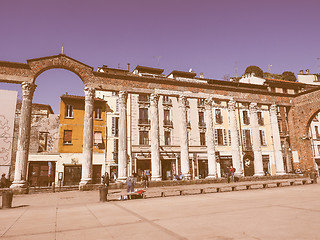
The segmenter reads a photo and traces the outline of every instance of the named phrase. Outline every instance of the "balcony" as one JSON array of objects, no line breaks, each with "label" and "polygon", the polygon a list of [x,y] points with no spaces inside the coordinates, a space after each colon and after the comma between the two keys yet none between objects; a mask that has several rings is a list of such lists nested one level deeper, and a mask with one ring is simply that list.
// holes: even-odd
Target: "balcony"
[{"label": "balcony", "polygon": [[172,106],[172,99],[165,97],[164,96],[162,103],[164,105],[168,106]]},{"label": "balcony", "polygon": [[173,122],[170,120],[164,120],[163,122],[163,126],[166,127],[173,127]]},{"label": "balcony", "polygon": [[260,119],[258,119],[258,124],[261,126],[265,125],[264,124],[264,119],[262,118]]},{"label": "balcony", "polygon": [[146,103],[150,103],[150,99],[149,95],[139,95],[138,99],[138,103],[143,103],[141,104]]},{"label": "balcony", "polygon": [[206,128],[206,123],[204,122],[198,122],[198,127],[201,128]]},{"label": "balcony", "polygon": [[197,104],[198,108],[204,108],[205,106],[205,99],[198,99]]},{"label": "balcony", "polygon": [[146,126],[150,125],[150,120],[148,119],[139,119],[139,120],[138,124],[141,125],[148,125]]}]

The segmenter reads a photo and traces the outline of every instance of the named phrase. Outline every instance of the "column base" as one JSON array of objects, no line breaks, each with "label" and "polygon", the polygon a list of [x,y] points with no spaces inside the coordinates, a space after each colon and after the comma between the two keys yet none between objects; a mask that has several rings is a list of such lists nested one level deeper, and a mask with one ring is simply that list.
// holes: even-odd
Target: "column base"
[{"label": "column base", "polygon": [[14,181],[10,187],[10,188],[13,192],[15,194],[28,194],[29,192],[29,188],[26,182],[27,181]]},{"label": "column base", "polygon": [[284,171],[280,171],[278,172],[277,170],[276,175],[286,175],[286,172]]},{"label": "column base", "polygon": [[93,188],[92,179],[81,179],[80,183],[79,184],[79,190],[82,191],[92,190]]},{"label": "column base", "polygon": [[191,178],[191,174],[187,173],[188,174],[183,174],[185,178],[185,180],[190,180]]},{"label": "column base", "polygon": [[215,175],[209,175],[204,179],[216,179],[218,177]]},{"label": "column base", "polygon": [[266,175],[262,172],[263,173],[256,173],[252,176],[264,176]]},{"label": "column base", "polygon": [[162,177],[160,176],[151,176],[151,181],[161,181],[162,179]]},{"label": "column base", "polygon": [[243,172],[235,172],[234,175],[238,177],[242,177],[244,175]]},{"label": "column base", "polygon": [[120,177],[118,178],[117,178],[116,182],[120,182],[125,183],[127,178],[128,177]]}]

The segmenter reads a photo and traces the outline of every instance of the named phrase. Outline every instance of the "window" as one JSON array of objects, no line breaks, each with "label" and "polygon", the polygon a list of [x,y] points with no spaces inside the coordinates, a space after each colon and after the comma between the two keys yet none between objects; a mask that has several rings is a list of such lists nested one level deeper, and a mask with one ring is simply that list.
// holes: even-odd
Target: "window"
[{"label": "window", "polygon": [[170,125],[171,127],[172,123],[171,125],[170,114],[170,110],[164,110],[164,126],[169,126]]},{"label": "window", "polygon": [[39,135],[39,141],[38,152],[43,152],[47,151],[47,146],[48,136],[48,132],[40,132]]},{"label": "window", "polygon": [[260,138],[260,142],[262,146],[266,146],[267,145],[266,142],[264,130],[259,130]]},{"label": "window", "polygon": [[147,124],[149,123],[148,118],[148,109],[146,108],[139,108],[139,124]]},{"label": "window", "polygon": [[242,133],[244,134],[242,134],[243,138],[243,143],[245,150],[251,150],[252,146],[251,141],[251,134],[249,129],[244,129]]},{"label": "window", "polygon": [[262,112],[257,112],[258,122],[258,124],[262,126],[263,124],[264,126],[264,121],[263,117]]},{"label": "window", "polygon": [[103,144],[102,132],[98,131],[96,132],[94,132],[94,145]]},{"label": "window", "polygon": [[168,97],[170,96],[163,96],[163,104],[168,105],[172,105],[172,100]]},{"label": "window", "polygon": [[229,146],[231,146],[231,130],[228,130],[228,136],[229,142]]},{"label": "window", "polygon": [[164,134],[164,139],[165,145],[171,145],[171,132],[169,131],[165,131]]},{"label": "window", "polygon": [[97,107],[95,110],[95,119],[98,120],[102,120],[102,108],[101,107]]},{"label": "window", "polygon": [[113,155],[113,159],[117,164],[118,162],[118,149],[119,143],[118,139],[114,139],[114,146]]},{"label": "window", "polygon": [[226,145],[227,143],[227,139],[226,130],[224,129],[215,129],[215,144],[218,145]]},{"label": "window", "polygon": [[205,104],[205,99],[201,98],[202,99],[197,99],[198,107],[203,107]]},{"label": "window", "polygon": [[71,144],[72,142],[72,130],[64,130],[63,144]]},{"label": "window", "polygon": [[150,100],[149,99],[149,95],[144,94],[140,94],[138,98],[138,101],[141,102],[149,102]]},{"label": "window", "polygon": [[215,109],[215,122],[218,124],[222,124],[223,123],[223,119],[221,111],[221,109]]},{"label": "window", "polygon": [[139,134],[139,144],[142,145],[147,145],[149,144],[148,131],[140,131]]},{"label": "window", "polygon": [[65,118],[73,118],[73,106],[68,104],[66,105],[65,106]]},{"label": "window", "polygon": [[199,112],[199,126],[205,126],[204,112]]},{"label": "window", "polygon": [[315,134],[317,139],[319,139],[320,137],[319,131],[319,127],[317,126],[315,126]]},{"label": "window", "polygon": [[250,119],[249,118],[248,111],[243,111],[243,124],[248,125],[250,124]]},{"label": "window", "polygon": [[320,154],[320,145],[317,145],[318,153],[319,156]]},{"label": "window", "polygon": [[200,133],[200,144],[201,146],[205,146],[206,144],[205,133],[201,132]]},{"label": "window", "polygon": [[112,117],[112,135],[116,137],[118,136],[119,129],[118,124],[119,126],[119,117]]}]

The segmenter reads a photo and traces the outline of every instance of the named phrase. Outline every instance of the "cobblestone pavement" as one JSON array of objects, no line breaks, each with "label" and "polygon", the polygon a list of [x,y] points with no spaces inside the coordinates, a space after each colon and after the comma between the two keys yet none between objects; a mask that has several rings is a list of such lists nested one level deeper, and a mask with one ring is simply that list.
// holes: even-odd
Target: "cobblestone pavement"
[{"label": "cobblestone pavement", "polygon": [[[320,213],[320,184],[308,184],[285,187],[278,187],[247,191],[233,191],[211,194],[204,194],[142,199],[123,201],[99,202],[99,191],[91,191],[83,192],[77,191],[20,195],[14,195],[13,208],[0,210],[0,239],[33,239],[134,239],[253,239],[320,239],[319,225]],[[164,187],[147,189],[147,193],[160,194]],[[192,189],[195,185],[169,187],[178,190],[182,187]],[[200,188],[204,186],[195,186]]]}]

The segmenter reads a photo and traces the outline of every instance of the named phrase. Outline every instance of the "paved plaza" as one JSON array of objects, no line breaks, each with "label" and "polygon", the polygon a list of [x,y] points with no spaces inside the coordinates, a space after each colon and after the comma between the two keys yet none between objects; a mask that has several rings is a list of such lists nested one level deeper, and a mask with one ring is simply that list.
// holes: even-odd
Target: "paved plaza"
[{"label": "paved plaza", "polygon": [[39,239],[51,240],[56,239],[91,239],[204,239],[320,239],[320,183],[294,186],[243,191],[226,192],[205,194],[131,200],[123,201],[99,202],[99,191],[80,192],[80,191],[15,195],[12,209],[0,209],[0,239],[17,239],[21,240],[30,239],[34,240]]}]

